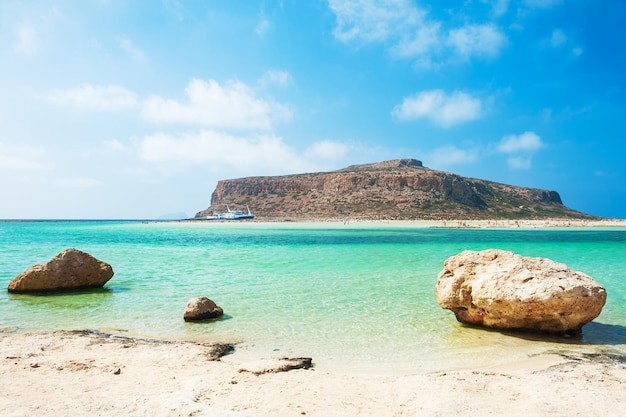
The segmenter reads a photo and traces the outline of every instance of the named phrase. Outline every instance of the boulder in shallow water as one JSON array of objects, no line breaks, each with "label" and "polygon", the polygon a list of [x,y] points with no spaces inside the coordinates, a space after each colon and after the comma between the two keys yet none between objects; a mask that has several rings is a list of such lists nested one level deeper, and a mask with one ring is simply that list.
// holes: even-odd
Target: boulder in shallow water
[{"label": "boulder in shallow water", "polygon": [[39,292],[101,287],[112,278],[114,273],[110,264],[101,261],[89,254],[70,247],[57,255],[45,264],[34,265],[20,274],[9,283],[8,292]]},{"label": "boulder in shallow water", "polygon": [[572,270],[565,265],[545,258],[525,257],[511,252],[491,249],[478,252],[466,251],[447,259],[438,277],[436,288],[437,301],[442,308],[452,310],[459,322],[499,329],[513,329],[555,334],[575,333],[580,331],[583,325],[591,321],[599,315],[606,301],[606,290],[587,275]]},{"label": "boulder in shallow water", "polygon": [[188,301],[184,314],[184,321],[195,321],[218,318],[223,315],[223,309],[215,304],[212,300],[204,296],[193,298]]}]

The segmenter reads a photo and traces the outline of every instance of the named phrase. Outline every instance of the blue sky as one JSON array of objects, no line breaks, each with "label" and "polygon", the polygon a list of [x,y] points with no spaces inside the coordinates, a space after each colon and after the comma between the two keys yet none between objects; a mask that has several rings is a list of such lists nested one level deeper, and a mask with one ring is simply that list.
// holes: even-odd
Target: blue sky
[{"label": "blue sky", "polygon": [[359,0],[214,0],[58,0],[0,1],[0,218],[153,218],[182,211],[190,216],[207,207],[218,179],[334,170],[353,164],[414,157],[431,168],[504,183],[559,191],[566,206],[596,215],[626,218],[626,1],[620,0],[471,0],[463,1]]}]

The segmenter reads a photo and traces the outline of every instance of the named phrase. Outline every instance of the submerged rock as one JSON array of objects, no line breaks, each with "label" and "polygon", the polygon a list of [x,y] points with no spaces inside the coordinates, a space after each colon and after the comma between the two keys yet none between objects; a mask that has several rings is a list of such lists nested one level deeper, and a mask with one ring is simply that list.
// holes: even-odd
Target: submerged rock
[{"label": "submerged rock", "polygon": [[89,254],[73,248],[69,248],[60,253],[45,264],[34,265],[20,274],[9,283],[8,292],[35,292],[102,287],[107,282],[111,279],[114,274],[112,267],[107,263],[101,261]]},{"label": "submerged rock", "polygon": [[479,252],[465,251],[446,260],[438,278],[436,289],[437,302],[442,308],[452,310],[459,322],[499,329],[513,329],[555,334],[575,333],[580,331],[583,325],[591,321],[599,315],[606,301],[606,290],[587,275],[572,270],[565,265],[545,258],[524,257],[513,252],[491,249]]},{"label": "submerged rock", "polygon": [[223,314],[222,308],[218,306],[211,300],[204,296],[193,298],[188,301],[184,314],[184,321],[196,321],[221,317]]}]

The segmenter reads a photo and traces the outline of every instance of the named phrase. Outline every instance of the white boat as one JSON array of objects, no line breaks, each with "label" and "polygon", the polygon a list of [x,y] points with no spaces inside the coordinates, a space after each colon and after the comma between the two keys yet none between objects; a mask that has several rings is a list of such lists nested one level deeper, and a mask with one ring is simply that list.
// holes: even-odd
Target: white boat
[{"label": "white boat", "polygon": [[227,205],[227,212],[221,213],[211,211],[205,218],[207,220],[237,220],[254,219],[254,216],[247,205],[247,214],[239,210],[231,210]]},{"label": "white boat", "polygon": [[221,218],[221,214],[219,213],[215,213],[212,211],[204,218],[207,220],[218,220]]}]

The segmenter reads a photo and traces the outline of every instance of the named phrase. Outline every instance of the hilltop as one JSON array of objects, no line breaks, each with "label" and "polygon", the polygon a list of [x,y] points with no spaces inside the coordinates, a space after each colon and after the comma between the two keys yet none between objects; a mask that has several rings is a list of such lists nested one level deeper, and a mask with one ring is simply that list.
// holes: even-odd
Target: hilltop
[{"label": "hilltop", "polygon": [[514,186],[478,179],[467,178],[451,173],[433,170],[423,166],[421,161],[413,159],[397,159],[375,163],[351,166],[336,171],[288,175],[220,180],[212,194],[210,207],[195,214],[195,218],[203,218],[211,211],[225,211],[227,205],[232,209],[245,209],[248,205],[259,220],[331,220],[354,219],[372,220],[461,219],[540,219],[555,218],[592,219],[596,217],[570,209],[563,205],[559,193],[554,191]]}]

